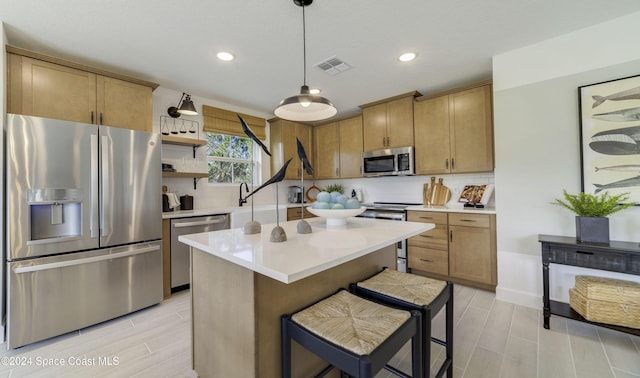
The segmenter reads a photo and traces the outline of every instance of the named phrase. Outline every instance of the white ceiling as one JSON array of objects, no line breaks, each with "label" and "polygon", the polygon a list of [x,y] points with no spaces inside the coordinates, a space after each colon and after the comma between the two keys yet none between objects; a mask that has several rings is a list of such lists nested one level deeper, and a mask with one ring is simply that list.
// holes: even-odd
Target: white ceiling
[{"label": "white ceiling", "polygon": [[[290,0],[194,0],[188,1],[146,0],[0,0],[0,14],[9,44],[155,82],[164,87],[270,114],[281,99],[297,94],[303,81],[302,40],[302,10]],[[338,109],[338,116],[356,112],[358,105],[416,90],[426,94],[490,77],[492,56],[631,13],[640,11],[640,0],[373,0],[316,0],[305,9],[307,30],[307,85],[323,88],[322,95],[330,99]],[[328,75],[312,65],[336,55],[354,68],[335,76]],[[415,51],[419,56],[412,63],[400,63],[396,56],[405,51]],[[223,49],[237,55],[234,62],[220,62],[214,55]]]}]

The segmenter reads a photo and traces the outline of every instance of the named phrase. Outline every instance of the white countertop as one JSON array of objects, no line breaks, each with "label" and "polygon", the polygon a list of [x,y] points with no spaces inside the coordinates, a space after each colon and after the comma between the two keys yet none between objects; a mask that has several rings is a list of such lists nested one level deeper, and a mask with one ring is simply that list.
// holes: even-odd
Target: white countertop
[{"label": "white countertop", "polygon": [[449,212],[465,213],[484,214],[496,214],[495,208],[464,208],[463,204],[457,205],[436,206],[424,205],[420,205],[410,206],[405,209],[408,211],[426,211]]},{"label": "white countertop", "polygon": [[286,231],[288,241],[275,243],[269,241],[271,231],[276,224],[262,224],[262,234],[245,235],[241,228],[179,236],[179,241],[203,251],[284,283],[291,283],[380,249],[404,239],[434,228],[434,224],[414,222],[400,222],[363,218],[348,218],[346,228],[327,229],[325,218],[313,218],[307,220],[313,229],[312,234],[298,234],[296,230],[298,220],[279,223]]}]

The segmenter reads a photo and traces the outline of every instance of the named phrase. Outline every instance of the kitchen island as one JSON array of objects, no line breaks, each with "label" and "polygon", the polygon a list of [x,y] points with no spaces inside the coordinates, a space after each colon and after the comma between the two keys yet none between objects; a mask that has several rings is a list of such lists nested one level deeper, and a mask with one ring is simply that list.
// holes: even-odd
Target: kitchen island
[{"label": "kitchen island", "polygon": [[[362,218],[349,218],[345,228],[327,228],[324,218],[308,219],[313,230],[311,234],[302,235],[295,232],[298,221],[280,223],[287,233],[288,241],[281,243],[271,243],[269,237],[274,224],[262,225],[262,234],[244,235],[241,228],[182,236],[178,240],[191,246],[192,348],[192,363],[197,375],[204,377],[277,377],[281,376],[280,357],[280,315],[297,311],[331,294],[353,282],[372,276],[384,266],[396,267],[395,243],[433,228],[432,224],[412,222],[399,222]],[[308,377],[316,374],[325,366],[324,362],[294,343],[293,348],[293,372],[295,377]]]}]

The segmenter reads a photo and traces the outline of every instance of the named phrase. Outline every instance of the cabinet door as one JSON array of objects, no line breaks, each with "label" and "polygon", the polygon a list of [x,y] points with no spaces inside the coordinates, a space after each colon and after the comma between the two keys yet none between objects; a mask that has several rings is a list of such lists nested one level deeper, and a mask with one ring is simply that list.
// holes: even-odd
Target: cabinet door
[{"label": "cabinet door", "polygon": [[[92,115],[95,115],[96,105],[96,75],[91,73],[26,57],[20,57],[21,63],[21,85],[17,85],[13,76],[11,80],[12,84],[10,89],[20,87],[22,93],[17,95],[11,94],[11,106],[9,112],[27,115],[86,123],[92,123]],[[12,75],[17,72],[12,66],[11,71]],[[12,64],[18,59],[11,59]]]},{"label": "cabinet door", "polygon": [[379,104],[364,108],[362,112],[363,122],[363,137],[364,151],[369,151],[382,149],[386,148],[387,126],[387,116],[386,103]]},{"label": "cabinet door", "polygon": [[449,161],[451,152],[450,150],[449,131],[449,96],[442,96],[414,103],[415,156],[416,174],[441,174],[450,172],[450,165]]},{"label": "cabinet door", "polygon": [[456,93],[450,95],[451,101],[451,109],[450,113],[451,121],[451,173],[484,172],[493,170],[493,138],[491,94],[491,85],[484,86]]},{"label": "cabinet door", "polygon": [[300,162],[297,154],[296,135],[296,123],[290,121],[282,120],[282,145],[283,157],[282,161],[272,172],[274,175],[290,157],[292,160],[288,167],[287,171],[285,175],[285,179],[300,179]]},{"label": "cabinet door", "polygon": [[97,103],[98,123],[104,125],[131,129],[152,132],[152,89],[146,86],[108,77],[97,76]]},{"label": "cabinet door", "polygon": [[[304,147],[307,157],[314,168],[314,155],[313,136],[311,127],[303,124],[295,123],[295,131],[296,135],[293,139],[293,143],[292,147],[294,151],[293,155],[295,160],[291,162],[297,161],[296,178],[300,178],[301,173],[300,166],[301,168],[301,163],[297,153],[297,144],[295,138],[296,136],[298,138]],[[304,175],[305,180],[313,179],[313,175],[310,175],[305,172]]]},{"label": "cabinet door", "polygon": [[491,239],[491,230],[487,228],[457,226],[449,225],[449,276],[487,284],[495,284],[492,269],[493,265]]},{"label": "cabinet door", "polygon": [[315,158],[314,173],[315,179],[330,179],[339,177],[340,149],[340,138],[339,125],[336,121],[325,125],[317,126],[313,128],[314,136]]},{"label": "cabinet door", "polygon": [[363,139],[362,116],[351,118],[339,122],[340,143],[340,160],[339,165],[341,178],[355,178],[362,177],[361,167],[362,163]]},{"label": "cabinet door", "polygon": [[414,97],[406,97],[397,100],[391,101],[387,103],[387,148],[393,148],[410,146],[414,146],[414,124],[413,107]]}]

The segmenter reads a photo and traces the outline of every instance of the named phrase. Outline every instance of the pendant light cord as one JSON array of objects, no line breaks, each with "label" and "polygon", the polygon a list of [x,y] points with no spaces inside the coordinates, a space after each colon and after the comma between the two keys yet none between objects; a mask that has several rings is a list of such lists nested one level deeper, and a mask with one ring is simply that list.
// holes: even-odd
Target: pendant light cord
[{"label": "pendant light cord", "polygon": [[302,7],[303,21],[303,85],[307,86],[306,85],[306,34],[305,13],[305,6],[303,3]]}]

